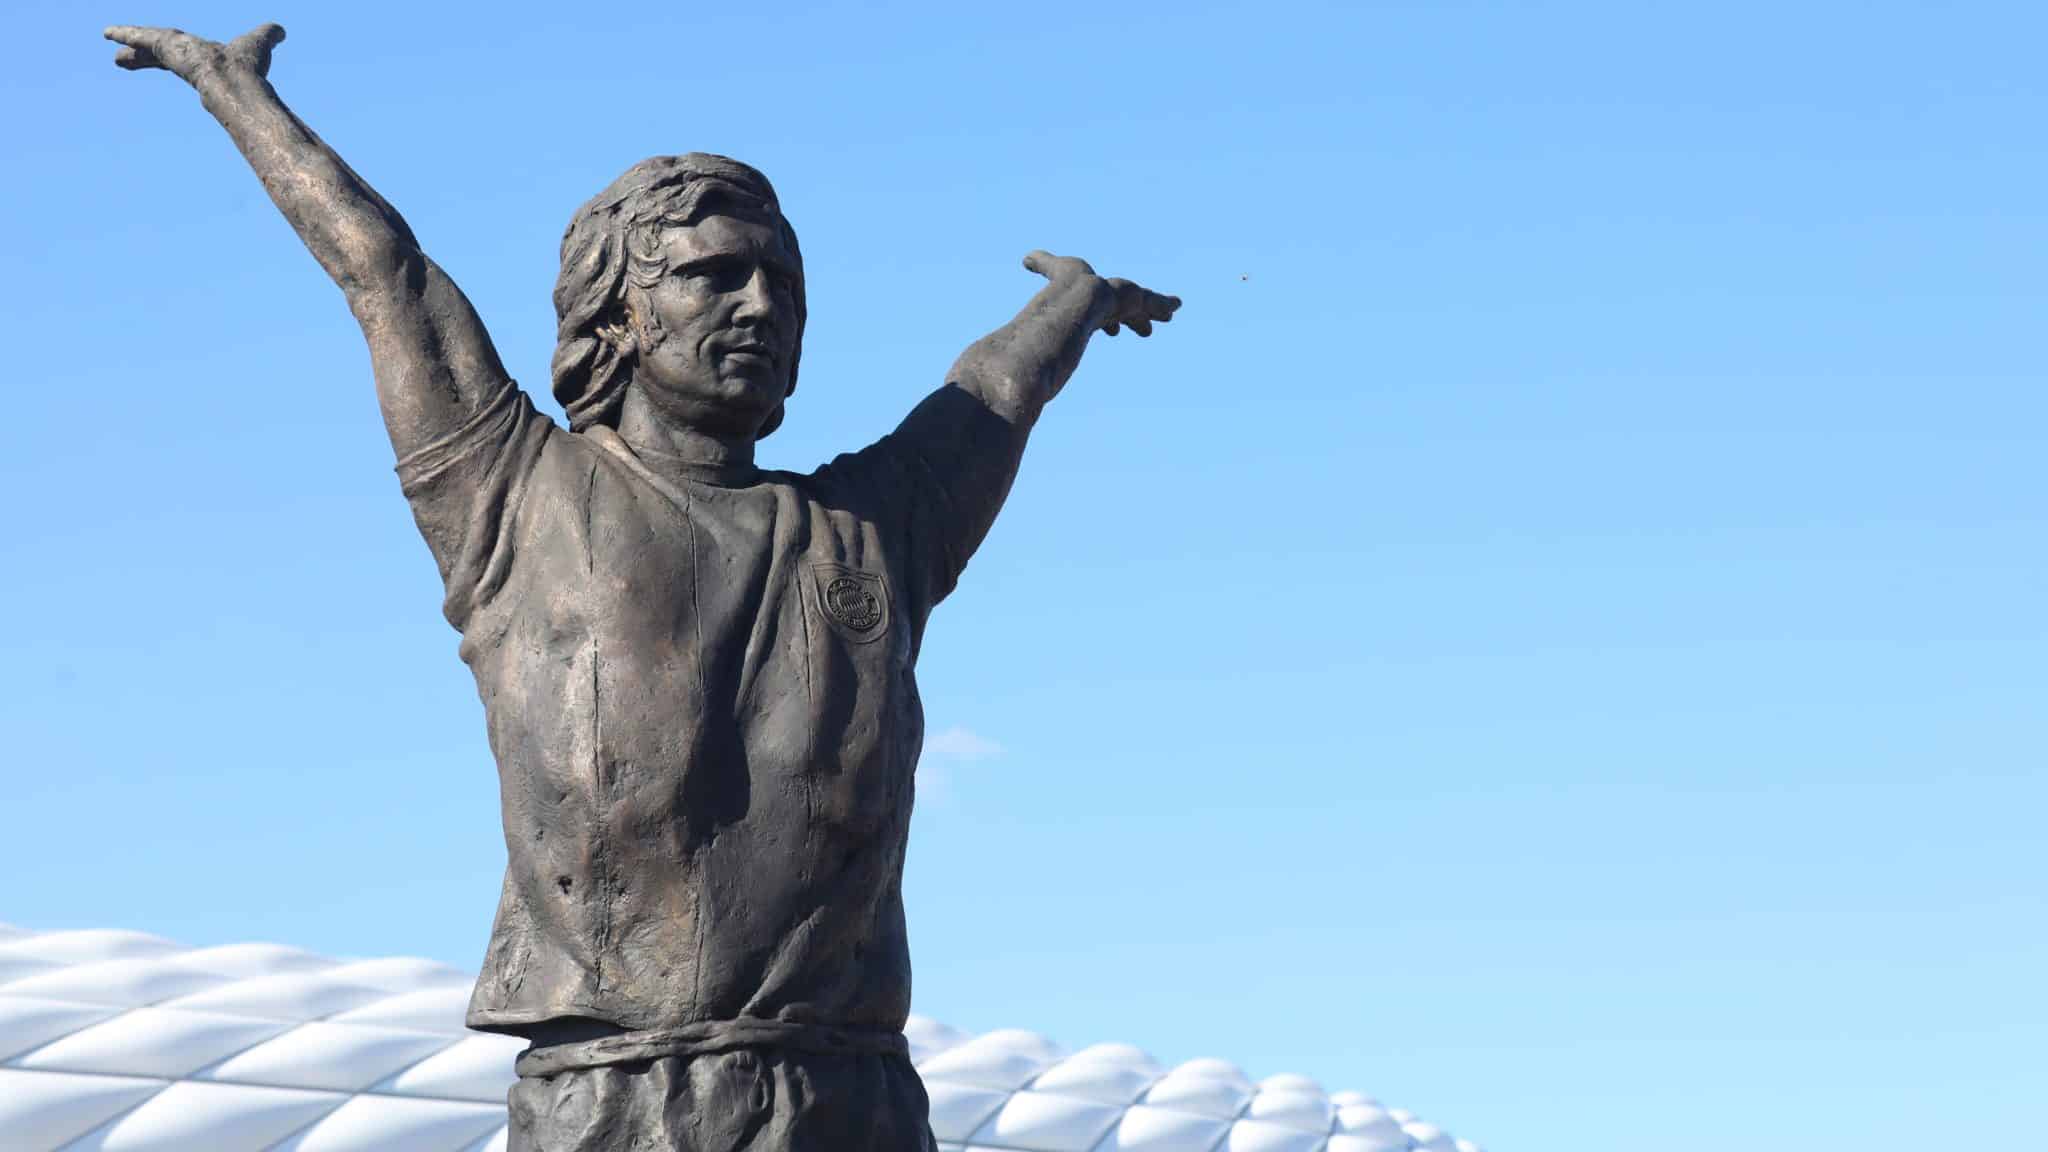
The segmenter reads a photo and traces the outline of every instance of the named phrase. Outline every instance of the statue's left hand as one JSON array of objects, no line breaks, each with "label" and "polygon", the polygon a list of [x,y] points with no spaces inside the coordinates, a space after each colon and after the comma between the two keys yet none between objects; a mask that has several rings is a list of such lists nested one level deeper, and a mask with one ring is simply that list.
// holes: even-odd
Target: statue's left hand
[{"label": "statue's left hand", "polygon": [[1076,258],[1057,256],[1038,249],[1024,257],[1024,267],[1058,284],[1079,280],[1094,281],[1103,299],[1104,318],[1100,322],[1101,330],[1114,337],[1124,325],[1143,338],[1151,334],[1152,324],[1169,322],[1181,303],[1179,298],[1154,292],[1126,279],[1099,277],[1087,262]]},{"label": "statue's left hand", "polygon": [[266,77],[274,47],[285,39],[285,30],[278,24],[268,22],[224,45],[174,28],[127,26],[113,26],[104,30],[105,38],[124,46],[115,56],[115,64],[127,70],[161,69],[173,73],[196,88],[216,76],[237,69],[253,72],[256,77]]}]

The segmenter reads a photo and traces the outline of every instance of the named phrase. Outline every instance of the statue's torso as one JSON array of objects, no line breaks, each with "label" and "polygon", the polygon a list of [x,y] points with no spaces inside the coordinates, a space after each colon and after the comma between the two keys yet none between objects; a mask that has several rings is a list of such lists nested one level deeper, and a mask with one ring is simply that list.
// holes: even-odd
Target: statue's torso
[{"label": "statue's torso", "polygon": [[632,1029],[747,1016],[898,1029],[909,1008],[909,965],[900,887],[922,715],[912,671],[922,607],[902,602],[909,584],[884,531],[813,478],[762,472],[740,487],[704,482],[633,457],[613,438],[555,432],[541,452],[501,533],[510,533],[502,588],[470,618],[462,651],[476,674],[502,782],[509,868],[489,954],[471,1006],[472,1025],[507,1030],[558,1016],[594,1016]]}]

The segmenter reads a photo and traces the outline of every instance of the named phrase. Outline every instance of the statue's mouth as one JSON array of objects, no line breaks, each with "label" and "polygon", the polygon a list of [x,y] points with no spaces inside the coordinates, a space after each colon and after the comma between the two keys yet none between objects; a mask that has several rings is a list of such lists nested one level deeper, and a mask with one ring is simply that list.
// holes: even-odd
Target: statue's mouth
[{"label": "statue's mouth", "polygon": [[756,360],[772,366],[777,360],[774,350],[766,344],[758,343],[748,343],[733,346],[725,350],[723,354],[725,358],[747,358]]}]

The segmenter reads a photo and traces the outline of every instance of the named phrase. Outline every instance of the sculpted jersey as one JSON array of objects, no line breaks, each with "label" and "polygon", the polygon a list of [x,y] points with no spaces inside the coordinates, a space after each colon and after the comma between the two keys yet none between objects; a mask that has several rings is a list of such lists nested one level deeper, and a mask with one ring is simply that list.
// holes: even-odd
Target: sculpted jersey
[{"label": "sculpted jersey", "polygon": [[958,387],[941,388],[883,440],[805,475],[748,469],[719,471],[631,448],[605,427],[575,434],[555,426],[511,384],[462,428],[400,461],[400,481],[447,585],[446,616],[463,635],[460,652],[475,674],[499,771],[508,865],[496,923],[467,1018],[472,1027],[515,1034],[554,1017],[594,1017],[632,1030],[738,1019],[898,1030],[907,1016],[911,981],[900,884],[923,721],[913,671],[925,622],[988,529],[1013,479],[1025,436]]}]

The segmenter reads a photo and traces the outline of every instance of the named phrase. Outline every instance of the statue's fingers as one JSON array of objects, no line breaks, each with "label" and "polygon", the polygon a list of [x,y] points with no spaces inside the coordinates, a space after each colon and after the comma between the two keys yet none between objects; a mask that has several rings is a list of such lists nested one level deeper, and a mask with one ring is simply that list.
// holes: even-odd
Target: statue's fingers
[{"label": "statue's fingers", "polygon": [[238,47],[260,48],[268,50],[283,42],[286,38],[286,30],[279,24],[273,22],[263,24],[236,38],[233,44]]},{"label": "statue's fingers", "polygon": [[1140,337],[1149,337],[1152,332],[1151,321],[1141,317],[1132,319],[1129,324],[1131,330]]},{"label": "statue's fingers", "polygon": [[114,61],[117,66],[129,70],[144,70],[161,68],[162,64],[153,53],[146,49],[133,46],[124,46],[117,52]]},{"label": "statue's fingers", "polygon": [[286,39],[285,29],[277,23],[266,23],[237,38],[229,44],[230,51],[250,63],[259,74],[267,74],[274,48]]},{"label": "statue's fingers", "polygon": [[170,71],[189,80],[196,60],[196,48],[209,43],[175,28],[117,26],[106,30],[107,37],[147,53],[154,61],[154,66]]},{"label": "statue's fingers", "polygon": [[1103,331],[1110,336],[1114,336],[1118,334],[1120,330],[1120,325],[1116,320],[1107,321],[1103,326]]},{"label": "statue's fingers", "polygon": [[1146,300],[1146,312],[1151,320],[1159,322],[1169,322],[1181,304],[1180,298],[1148,292]]},{"label": "statue's fingers", "polygon": [[1058,258],[1043,250],[1034,250],[1023,257],[1023,266],[1029,271],[1050,278],[1052,265]]},{"label": "statue's fingers", "polygon": [[183,31],[173,28],[119,25],[108,27],[102,31],[106,39],[149,52],[161,59],[170,45],[176,40],[187,36]]},{"label": "statue's fingers", "polygon": [[117,66],[131,70],[140,70],[162,67],[162,62],[154,50],[156,29],[125,25],[107,27],[103,32],[104,38],[123,46],[114,59]]}]

